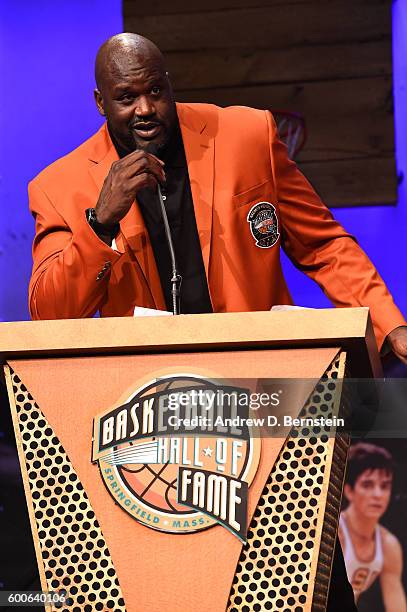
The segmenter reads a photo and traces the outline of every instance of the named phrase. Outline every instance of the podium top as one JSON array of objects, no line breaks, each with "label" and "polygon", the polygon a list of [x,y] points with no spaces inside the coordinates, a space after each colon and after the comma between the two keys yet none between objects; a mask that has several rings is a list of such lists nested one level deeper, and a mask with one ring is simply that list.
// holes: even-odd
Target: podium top
[{"label": "podium top", "polygon": [[6,359],[60,356],[80,356],[96,354],[112,355],[157,352],[197,351],[256,348],[261,349],[331,347],[341,347],[348,351],[352,366],[352,375],[360,377],[381,376],[381,367],[368,308],[334,308],[330,309],[302,309],[298,310],[182,315],[174,317],[125,317],[12,322],[0,323],[0,357],[4,363]]}]

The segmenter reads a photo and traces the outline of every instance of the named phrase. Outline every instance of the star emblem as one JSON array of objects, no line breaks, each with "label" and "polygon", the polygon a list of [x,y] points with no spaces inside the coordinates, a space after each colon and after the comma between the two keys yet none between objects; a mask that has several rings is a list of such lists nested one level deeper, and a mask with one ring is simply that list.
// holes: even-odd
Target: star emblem
[{"label": "star emblem", "polygon": [[208,448],[203,449],[203,452],[206,457],[212,457],[212,453],[213,453],[212,449],[210,447],[206,447]]}]

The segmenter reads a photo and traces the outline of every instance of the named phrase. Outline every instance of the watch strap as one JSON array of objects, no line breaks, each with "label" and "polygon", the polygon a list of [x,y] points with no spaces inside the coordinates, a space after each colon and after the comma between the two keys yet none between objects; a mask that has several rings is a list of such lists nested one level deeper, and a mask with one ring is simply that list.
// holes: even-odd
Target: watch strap
[{"label": "watch strap", "polygon": [[98,222],[96,212],[94,208],[88,208],[85,212],[86,218],[88,223],[95,233],[99,236],[109,236],[113,240],[117,235],[121,226],[117,223],[112,226],[107,226],[102,224]]}]

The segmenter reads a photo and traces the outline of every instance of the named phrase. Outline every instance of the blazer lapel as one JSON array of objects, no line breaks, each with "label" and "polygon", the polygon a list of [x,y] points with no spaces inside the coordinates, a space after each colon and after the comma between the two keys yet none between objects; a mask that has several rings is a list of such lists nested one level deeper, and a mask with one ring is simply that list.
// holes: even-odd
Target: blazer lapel
[{"label": "blazer lapel", "polygon": [[177,110],[184,146],[188,169],[195,215],[204,264],[207,278],[209,279],[209,266],[212,228],[214,165],[214,136],[209,133],[208,127],[198,112],[187,105],[177,103]]},{"label": "blazer lapel", "polygon": [[[166,308],[158,272],[150,240],[140,211],[135,201],[124,218],[120,221],[120,227],[121,233],[128,244],[134,256],[146,283],[149,289],[156,308],[165,310]],[[92,159],[95,163],[89,170],[100,192],[113,162],[119,160],[118,155],[105,126],[105,148],[98,151],[97,159]],[[119,233],[118,242],[118,247],[121,247]]]}]

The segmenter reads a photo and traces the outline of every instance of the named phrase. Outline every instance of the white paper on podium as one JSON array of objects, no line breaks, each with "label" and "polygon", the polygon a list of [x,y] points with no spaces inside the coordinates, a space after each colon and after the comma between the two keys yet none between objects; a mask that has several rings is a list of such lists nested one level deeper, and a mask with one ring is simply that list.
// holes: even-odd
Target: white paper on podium
[{"label": "white paper on podium", "polygon": [[314,308],[305,307],[290,305],[275,305],[270,309],[273,311],[283,311],[288,310],[307,309],[316,309]]},{"label": "white paper on podium", "polygon": [[[172,316],[173,314],[172,312],[161,310],[147,308],[143,307],[135,306],[133,316]],[[305,307],[290,305],[275,305],[270,309],[273,311],[298,310],[299,309],[312,309],[314,308]]]},{"label": "white paper on podium", "polygon": [[173,314],[172,312],[153,309],[136,306],[135,306],[133,315],[134,317],[141,316],[172,316]]}]

